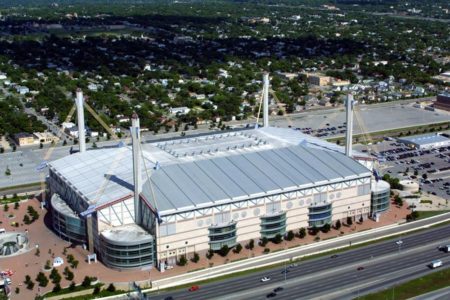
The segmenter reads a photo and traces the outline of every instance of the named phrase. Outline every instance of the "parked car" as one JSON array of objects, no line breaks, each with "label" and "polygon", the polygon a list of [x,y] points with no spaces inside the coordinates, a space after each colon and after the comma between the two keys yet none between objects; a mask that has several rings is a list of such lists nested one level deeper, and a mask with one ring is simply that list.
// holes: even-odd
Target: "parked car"
[{"label": "parked car", "polygon": [[191,292],[199,290],[200,287],[197,285],[195,285],[189,288],[190,293]]}]

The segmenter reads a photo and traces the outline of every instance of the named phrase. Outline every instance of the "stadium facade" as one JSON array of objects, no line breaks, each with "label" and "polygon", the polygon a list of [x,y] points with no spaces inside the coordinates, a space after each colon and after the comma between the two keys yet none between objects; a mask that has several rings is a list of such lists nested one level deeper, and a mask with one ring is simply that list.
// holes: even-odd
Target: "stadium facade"
[{"label": "stadium facade", "polygon": [[120,269],[140,268],[152,265],[162,268],[175,264],[181,255],[191,256],[195,252],[202,252],[209,249],[218,250],[224,245],[231,247],[251,239],[272,238],[300,228],[321,227],[349,217],[356,219],[371,217],[371,189],[373,160],[357,153],[352,156],[345,155],[344,148],[288,128],[277,128],[266,126],[260,128],[152,143],[140,143],[138,118],[134,114],[132,127],[133,145],[80,152],[49,163],[49,175],[47,179],[55,231],[63,238],[72,242],[85,244],[91,252],[95,252],[106,266]]}]

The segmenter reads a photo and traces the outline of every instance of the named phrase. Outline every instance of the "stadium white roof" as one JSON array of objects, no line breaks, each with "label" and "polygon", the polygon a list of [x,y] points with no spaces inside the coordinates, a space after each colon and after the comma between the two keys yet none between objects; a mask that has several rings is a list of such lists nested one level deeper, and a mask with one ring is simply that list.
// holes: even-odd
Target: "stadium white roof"
[{"label": "stadium white roof", "polygon": [[[193,138],[186,138],[164,142],[142,144],[144,163],[142,178],[145,183],[142,195],[162,214],[166,214],[224,203],[317,185],[341,181],[371,175],[370,171],[358,162],[343,155],[344,148],[291,129],[269,127],[260,129],[218,134]],[[94,150],[83,153],[77,153],[49,163],[50,168],[84,198],[91,208],[104,206],[122,198],[131,197],[133,192],[133,179],[131,146]]]}]

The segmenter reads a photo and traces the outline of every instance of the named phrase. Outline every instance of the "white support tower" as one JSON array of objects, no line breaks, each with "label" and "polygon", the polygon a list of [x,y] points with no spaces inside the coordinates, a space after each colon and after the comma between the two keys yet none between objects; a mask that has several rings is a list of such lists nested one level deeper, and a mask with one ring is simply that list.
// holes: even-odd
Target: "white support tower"
[{"label": "white support tower", "polygon": [[78,88],[76,92],[76,105],[77,109],[78,129],[79,149],[81,153],[85,152],[86,151],[85,130],[84,109],[84,99],[82,90]]},{"label": "white support tower", "polygon": [[269,127],[269,75],[266,71],[263,75],[263,127]]},{"label": "white support tower", "polygon": [[352,145],[353,125],[353,108],[354,102],[353,95],[348,93],[345,104],[346,106],[346,139],[345,154],[350,157],[352,156]]},{"label": "white support tower", "polygon": [[140,222],[140,203],[139,196],[142,191],[141,165],[140,156],[140,124],[138,116],[136,113],[133,113],[132,118],[132,125],[130,129],[131,134],[132,138],[132,148],[133,170],[134,194],[134,218],[136,223],[139,224]]}]

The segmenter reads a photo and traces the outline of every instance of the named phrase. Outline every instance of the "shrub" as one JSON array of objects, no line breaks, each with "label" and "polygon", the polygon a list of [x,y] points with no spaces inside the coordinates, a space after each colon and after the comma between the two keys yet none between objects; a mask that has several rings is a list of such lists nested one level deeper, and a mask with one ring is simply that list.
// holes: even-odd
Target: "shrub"
[{"label": "shrub", "polygon": [[319,229],[315,226],[313,226],[313,227],[309,229],[310,234],[312,235],[316,235],[319,231]]},{"label": "shrub", "polygon": [[305,239],[306,233],[307,233],[305,228],[301,227],[303,228],[300,228],[299,233],[299,238],[303,239],[304,237]]},{"label": "shrub", "polygon": [[28,274],[27,276],[26,274],[24,283],[26,284],[30,282],[31,280],[31,278]]},{"label": "shrub", "polygon": [[315,241],[317,242],[320,241],[320,237],[318,236],[316,236],[314,240]]},{"label": "shrub", "polygon": [[16,287],[15,292],[17,294],[21,293],[20,292],[20,288],[18,287]]},{"label": "shrub", "polygon": [[115,292],[116,290],[116,289],[113,283],[110,283],[106,290],[109,292]]},{"label": "shrub", "polygon": [[362,216],[359,218],[359,222],[362,223],[363,223],[364,219]]},{"label": "shrub", "polygon": [[46,277],[44,273],[40,272],[39,272],[36,278],[36,280],[39,284],[39,286],[44,287],[46,287],[47,286],[49,281],[47,277]]},{"label": "shrub", "polygon": [[29,281],[27,284],[27,289],[32,290],[33,290],[35,284],[33,283],[35,282]]},{"label": "shrub", "polygon": [[240,253],[243,247],[242,246],[239,242],[235,247],[236,248],[232,251],[235,253]]},{"label": "shrub", "polygon": [[100,293],[100,288],[97,284],[97,287],[96,285],[93,291],[93,295],[96,295]]},{"label": "shrub", "polygon": [[187,264],[187,260],[185,256],[186,255],[181,255],[179,261],[178,259],[177,265],[181,266],[185,266]]},{"label": "shrub", "polygon": [[75,290],[76,284],[75,286],[75,282],[72,281],[70,285],[69,286],[69,290],[71,291]]},{"label": "shrub", "polygon": [[263,251],[264,254],[266,254],[270,252],[270,249],[269,248],[265,248]]},{"label": "shrub", "polygon": [[283,240],[282,236],[281,234],[277,234],[272,240],[273,243],[278,244],[282,242]]},{"label": "shrub", "polygon": [[52,291],[56,293],[60,291],[61,291],[61,287],[59,283],[56,283]]},{"label": "shrub", "polygon": [[293,240],[295,236],[293,231],[292,230],[288,231],[288,232],[286,236],[286,240],[291,241]]},{"label": "shrub", "polygon": [[321,229],[322,232],[326,233],[330,231],[331,227],[331,225],[327,223],[327,224],[324,225]]},{"label": "shrub", "polygon": [[14,205],[14,209],[17,210],[18,210],[20,205],[19,202],[15,202]]},{"label": "shrub", "polygon": [[78,260],[74,260],[73,262],[72,260],[71,267],[74,269],[76,269],[79,263],[79,261]]},{"label": "shrub", "polygon": [[53,268],[50,275],[49,276],[50,279],[52,279],[52,283],[57,284],[59,284],[61,280],[61,276],[58,271],[57,269]]},{"label": "shrub", "polygon": [[92,278],[88,276],[85,276],[81,285],[84,287],[88,287],[90,286],[92,282]]},{"label": "shrub", "polygon": [[254,241],[252,238],[247,245],[247,248],[250,250],[254,249]]},{"label": "shrub", "polygon": [[268,242],[268,238],[264,237],[259,241],[260,246],[264,247],[266,246]]},{"label": "shrub", "polygon": [[340,229],[342,225],[340,220],[337,220],[335,224],[335,229],[338,230]]},{"label": "shrub", "polygon": [[353,222],[352,217],[348,216],[350,217],[347,217],[346,223],[348,224],[346,225],[350,225],[349,226],[353,224]]},{"label": "shrub", "polygon": [[207,259],[211,259],[214,255],[214,253],[212,249],[209,249],[206,255]]},{"label": "shrub", "polygon": [[217,252],[223,257],[227,256],[228,252],[229,254],[230,248],[226,245],[225,245]]},{"label": "shrub", "polygon": [[44,268],[46,270],[50,270],[51,268],[51,264],[50,260],[47,260],[45,265]]},{"label": "shrub", "polygon": [[192,262],[196,263],[198,262],[200,258],[198,253],[196,252],[194,252],[193,257],[191,259]]}]

